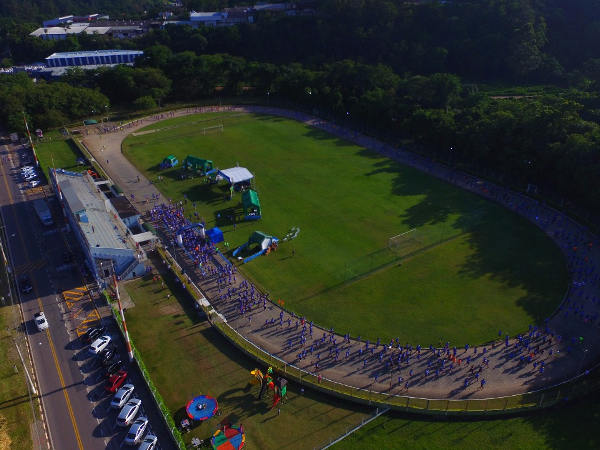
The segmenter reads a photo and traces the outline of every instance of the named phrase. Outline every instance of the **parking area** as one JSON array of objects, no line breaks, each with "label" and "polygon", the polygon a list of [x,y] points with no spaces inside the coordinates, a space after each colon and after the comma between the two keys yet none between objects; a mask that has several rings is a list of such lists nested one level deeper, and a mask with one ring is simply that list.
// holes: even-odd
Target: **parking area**
[{"label": "parking area", "polygon": [[[137,448],[146,450],[170,448],[169,444],[161,447],[161,439],[163,438],[162,423],[145,384],[133,364],[129,363],[119,343],[121,337],[109,327],[100,326],[89,328],[80,337],[81,347],[76,357],[82,362],[80,368],[85,377],[85,382],[88,387],[88,400],[94,404],[93,415],[98,421],[97,435],[106,439],[108,449],[141,445]],[[141,442],[146,439],[146,443]]]}]

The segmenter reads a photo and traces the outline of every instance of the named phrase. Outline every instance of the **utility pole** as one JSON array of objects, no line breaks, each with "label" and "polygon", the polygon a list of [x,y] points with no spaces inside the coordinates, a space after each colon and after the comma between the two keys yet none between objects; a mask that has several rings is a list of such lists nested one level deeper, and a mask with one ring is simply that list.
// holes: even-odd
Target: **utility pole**
[{"label": "utility pole", "polygon": [[113,275],[113,279],[115,286],[119,310],[122,321],[125,338],[128,356],[130,362],[134,360],[129,336],[126,325],[126,322],[123,310],[118,287],[116,276],[113,263],[111,258],[111,264]]}]

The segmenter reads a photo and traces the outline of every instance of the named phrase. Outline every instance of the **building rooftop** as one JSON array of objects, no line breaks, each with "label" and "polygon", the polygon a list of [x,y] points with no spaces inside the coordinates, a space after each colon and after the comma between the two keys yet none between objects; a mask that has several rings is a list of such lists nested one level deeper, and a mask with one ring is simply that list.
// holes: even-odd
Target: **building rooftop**
[{"label": "building rooftop", "polygon": [[124,55],[142,55],[144,51],[128,50],[101,50],[99,51],[93,51],[71,52],[63,52],[55,53],[46,58],[46,60],[53,59],[63,58],[80,57],[101,56]]},{"label": "building rooftop", "polygon": [[135,242],[128,238],[128,232],[122,221],[116,217],[109,209],[109,201],[98,188],[93,179],[87,172],[79,173],[69,172],[62,169],[56,169],[56,178],[61,191],[65,198],[70,210],[77,216],[82,235],[90,248],[95,247],[110,249],[123,249],[136,250]]},{"label": "building rooftop", "polygon": [[89,27],[89,24],[72,24],[67,27],[63,27],[55,26],[43,28],[39,28],[31,33],[29,35],[38,37],[48,34],[46,35],[79,34]]},{"label": "building rooftop", "polygon": [[124,195],[119,197],[114,197],[109,200],[110,201],[121,218],[125,218],[132,217],[140,215],[140,214],[131,203]]}]

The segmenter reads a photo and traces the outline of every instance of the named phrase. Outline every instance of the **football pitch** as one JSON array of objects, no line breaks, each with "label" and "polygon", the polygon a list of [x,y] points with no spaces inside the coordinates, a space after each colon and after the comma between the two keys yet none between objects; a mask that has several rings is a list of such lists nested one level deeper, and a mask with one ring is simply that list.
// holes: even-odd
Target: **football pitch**
[{"label": "football pitch", "polygon": [[[294,239],[281,243],[278,250],[238,267],[240,271],[275,300],[282,299],[287,308],[341,334],[349,333],[373,340],[400,337],[401,341],[430,345],[443,341],[476,343],[492,340],[500,329],[512,335],[550,315],[562,299],[568,285],[568,275],[562,253],[537,227],[505,208],[438,179],[308,125],[278,117],[233,112],[180,117],[139,129],[123,143],[124,154],[162,191],[163,199],[186,200],[186,216],[198,212],[209,228],[216,225],[223,231],[230,250],[220,247],[233,261],[232,251],[247,241],[254,230],[283,239],[293,227],[301,229]],[[199,177],[182,179],[182,162],[187,155],[212,160],[217,168],[246,167],[255,176],[254,187],[259,194],[263,218],[256,222],[242,220],[239,192],[230,199],[227,184],[207,184]],[[411,252],[410,243],[401,256],[387,248],[391,237],[417,228],[422,239],[417,253],[399,258]],[[177,156],[180,165],[160,172],[158,165],[167,155]],[[381,260],[387,263],[371,274],[366,273]],[[223,131],[205,129],[223,124]],[[159,131],[143,133],[156,127]]]}]

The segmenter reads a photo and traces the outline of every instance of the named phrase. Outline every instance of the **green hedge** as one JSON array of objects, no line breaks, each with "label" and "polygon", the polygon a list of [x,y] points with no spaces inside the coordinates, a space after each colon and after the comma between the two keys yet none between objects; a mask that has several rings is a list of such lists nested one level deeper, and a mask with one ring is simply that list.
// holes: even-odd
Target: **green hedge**
[{"label": "green hedge", "polygon": [[[181,450],[186,450],[186,445],[173,419],[170,411],[159,392],[154,385],[147,369],[139,352],[135,347],[133,342],[130,338],[130,343],[135,359],[144,378],[168,426],[175,441]],[[120,313],[118,309],[111,305],[111,310],[123,335],[124,335],[124,329]],[[110,296],[105,289],[102,294],[110,305]]]}]

